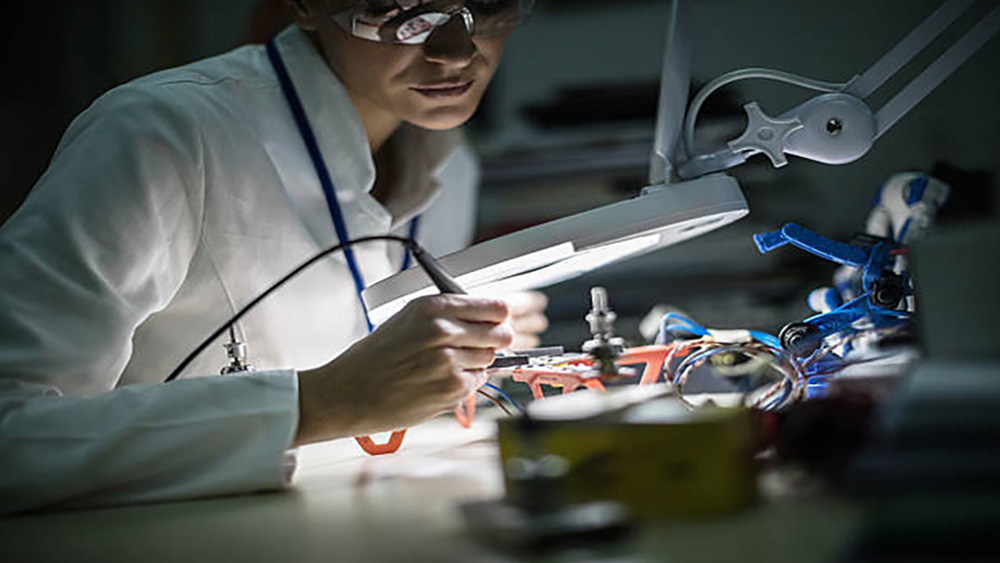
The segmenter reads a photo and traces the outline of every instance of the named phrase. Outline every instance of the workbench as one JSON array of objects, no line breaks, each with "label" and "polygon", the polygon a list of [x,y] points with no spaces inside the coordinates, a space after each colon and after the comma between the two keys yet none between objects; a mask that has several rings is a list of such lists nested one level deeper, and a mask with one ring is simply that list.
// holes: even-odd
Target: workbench
[{"label": "workbench", "polygon": [[531,557],[493,550],[468,534],[458,508],[460,502],[498,497],[504,492],[493,423],[487,411],[468,429],[461,428],[452,417],[442,417],[410,430],[398,454],[368,458],[351,439],[302,447],[293,487],[283,492],[185,502],[20,516],[0,520],[0,560],[5,562],[82,561],[155,563],[169,561],[299,562],[368,561],[434,562],[577,561],[755,561],[782,562],[826,561],[843,558],[860,524],[860,507],[819,494],[780,492],[785,487],[763,479],[763,500],[750,510],[712,521],[642,523],[631,541],[589,554],[580,552]]}]

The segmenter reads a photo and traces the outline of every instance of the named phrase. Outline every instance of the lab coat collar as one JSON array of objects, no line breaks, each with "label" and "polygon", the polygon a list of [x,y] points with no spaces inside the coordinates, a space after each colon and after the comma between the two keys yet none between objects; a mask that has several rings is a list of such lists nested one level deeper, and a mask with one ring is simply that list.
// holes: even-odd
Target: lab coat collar
[{"label": "lab coat collar", "polygon": [[375,176],[375,169],[364,128],[346,91],[304,31],[292,25],[276,37],[276,45],[283,58],[314,132],[320,149],[338,193],[343,196],[352,193],[368,193],[372,188]]},{"label": "lab coat collar", "polygon": [[384,204],[392,216],[392,229],[396,229],[427,209],[440,194],[441,185],[437,177],[445,162],[462,141],[463,137],[461,130],[432,131],[404,123],[389,142],[394,143],[390,164],[398,171],[390,196]]}]

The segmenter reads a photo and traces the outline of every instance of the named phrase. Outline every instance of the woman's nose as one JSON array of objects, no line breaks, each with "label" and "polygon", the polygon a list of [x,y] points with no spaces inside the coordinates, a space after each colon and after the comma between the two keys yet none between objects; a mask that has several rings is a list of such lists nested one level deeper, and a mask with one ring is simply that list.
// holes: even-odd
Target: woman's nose
[{"label": "woman's nose", "polygon": [[465,23],[465,19],[461,13],[456,13],[442,26],[433,31],[423,45],[425,56],[429,61],[451,66],[465,66],[471,61],[477,51],[476,45],[472,40],[471,34]]}]

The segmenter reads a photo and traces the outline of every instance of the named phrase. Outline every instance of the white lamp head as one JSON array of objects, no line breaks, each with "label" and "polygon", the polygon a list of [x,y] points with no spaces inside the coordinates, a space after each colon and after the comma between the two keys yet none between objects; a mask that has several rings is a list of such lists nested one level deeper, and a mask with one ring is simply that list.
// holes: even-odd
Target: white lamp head
[{"label": "white lamp head", "polygon": [[[500,295],[510,292],[543,287],[569,279],[619,260],[690,239],[738,220],[748,213],[748,207],[737,182],[729,176],[716,174],[685,183],[661,186],[635,198],[543,224],[490,240],[441,258],[439,263],[472,295]],[[379,324],[403,308],[407,302],[417,297],[437,293],[436,287],[421,269],[413,268],[375,284],[363,293],[373,323]]]}]

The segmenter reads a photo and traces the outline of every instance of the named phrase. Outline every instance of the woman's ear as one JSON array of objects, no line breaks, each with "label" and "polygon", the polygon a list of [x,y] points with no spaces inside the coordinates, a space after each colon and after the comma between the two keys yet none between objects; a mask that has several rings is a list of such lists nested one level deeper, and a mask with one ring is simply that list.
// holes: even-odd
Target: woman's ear
[{"label": "woman's ear", "polygon": [[320,26],[320,18],[327,17],[326,6],[325,0],[285,0],[288,7],[295,17],[295,23],[302,29],[308,31],[315,31]]}]

